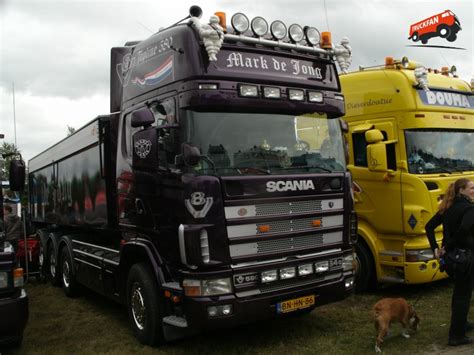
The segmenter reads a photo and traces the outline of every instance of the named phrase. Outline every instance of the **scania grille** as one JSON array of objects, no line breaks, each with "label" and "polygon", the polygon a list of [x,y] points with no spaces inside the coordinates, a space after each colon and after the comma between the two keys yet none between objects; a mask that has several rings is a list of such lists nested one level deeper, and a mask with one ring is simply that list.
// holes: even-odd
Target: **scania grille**
[{"label": "scania grille", "polygon": [[266,203],[253,205],[229,206],[225,207],[226,219],[243,218],[256,217],[275,216],[297,214],[303,214],[315,212],[320,212],[341,209],[343,208],[343,198],[339,199],[327,199],[323,200],[319,199],[315,200],[297,201],[290,202],[290,201],[270,203]]},{"label": "scania grille", "polygon": [[274,252],[279,253],[287,251],[304,250],[316,247],[328,246],[334,244],[342,243],[342,231],[337,232],[333,232],[317,234],[311,234],[302,236],[278,239],[264,240],[255,242],[230,245],[230,253],[231,257],[236,257],[261,254]]}]

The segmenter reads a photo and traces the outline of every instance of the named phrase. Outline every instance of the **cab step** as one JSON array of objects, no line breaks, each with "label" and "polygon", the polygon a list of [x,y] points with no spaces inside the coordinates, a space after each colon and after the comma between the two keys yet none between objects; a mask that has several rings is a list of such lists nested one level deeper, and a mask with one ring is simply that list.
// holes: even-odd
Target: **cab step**
[{"label": "cab step", "polygon": [[163,323],[171,325],[176,327],[183,328],[187,328],[188,326],[187,321],[185,318],[176,316],[175,315],[171,315],[163,318]]}]

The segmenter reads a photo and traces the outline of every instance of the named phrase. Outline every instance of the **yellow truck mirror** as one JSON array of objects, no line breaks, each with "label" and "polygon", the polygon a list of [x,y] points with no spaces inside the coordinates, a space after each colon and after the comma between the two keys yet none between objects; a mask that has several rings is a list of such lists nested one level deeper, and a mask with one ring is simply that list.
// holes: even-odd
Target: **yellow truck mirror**
[{"label": "yellow truck mirror", "polygon": [[369,171],[378,172],[386,172],[388,168],[387,165],[386,148],[385,144],[381,143],[375,143],[367,146],[367,150],[368,166]]},{"label": "yellow truck mirror", "polygon": [[384,138],[383,135],[380,130],[376,129],[372,129],[365,132],[365,138],[368,144],[375,143],[383,141]]}]

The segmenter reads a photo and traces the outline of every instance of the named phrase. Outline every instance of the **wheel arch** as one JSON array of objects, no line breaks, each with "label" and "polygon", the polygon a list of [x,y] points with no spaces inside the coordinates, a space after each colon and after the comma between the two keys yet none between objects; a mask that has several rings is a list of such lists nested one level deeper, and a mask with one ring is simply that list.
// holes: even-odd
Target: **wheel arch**
[{"label": "wheel arch", "polygon": [[358,220],[358,242],[360,241],[364,243],[371,255],[375,270],[377,281],[379,278],[380,272],[380,268],[378,260],[378,255],[376,242],[377,234],[376,230],[371,227],[365,220]]}]

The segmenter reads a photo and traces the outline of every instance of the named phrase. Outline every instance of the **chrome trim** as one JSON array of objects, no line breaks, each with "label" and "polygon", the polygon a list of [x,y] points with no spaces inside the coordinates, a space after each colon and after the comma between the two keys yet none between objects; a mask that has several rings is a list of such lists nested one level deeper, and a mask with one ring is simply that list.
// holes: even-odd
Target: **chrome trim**
[{"label": "chrome trim", "polygon": [[90,263],[86,261],[75,257],[74,260],[78,261],[79,262],[83,263],[98,269],[101,270],[102,268],[94,264]]},{"label": "chrome trim", "polygon": [[73,249],[73,253],[74,252],[87,256],[91,257],[95,259],[103,261],[101,260],[105,259],[103,257],[99,257],[93,254],[88,253],[78,249]]},{"label": "chrome trim", "polygon": [[103,261],[113,265],[117,266],[120,264],[117,262],[109,259],[103,258]]},{"label": "chrome trim", "polygon": [[342,249],[340,248],[333,248],[335,249],[324,250],[324,251],[308,254],[300,255],[296,255],[296,258],[305,258],[324,255],[329,254],[340,252],[342,252]]},{"label": "chrome trim", "polygon": [[180,254],[180,258],[182,263],[192,269],[194,269],[198,267],[193,265],[188,264],[186,256],[186,254],[184,242],[184,225],[182,224],[181,223],[178,229],[178,237]]},{"label": "chrome trim", "polygon": [[231,264],[231,268],[234,269],[236,269],[244,267],[259,265],[262,265],[277,262],[285,261],[288,258],[278,258],[280,259],[275,259],[263,261],[253,262],[249,262],[237,264]]},{"label": "chrome trim", "polygon": [[224,38],[226,41],[247,43],[252,44],[258,44],[269,47],[275,47],[287,49],[294,50],[307,53],[324,55],[329,57],[335,55],[335,51],[332,49],[328,50],[322,49],[318,47],[311,47],[303,45],[283,42],[281,41],[269,40],[259,37],[260,38],[249,37],[244,35],[226,34],[225,33]]},{"label": "chrome trim", "polygon": [[113,249],[112,249],[104,247],[97,245],[91,244],[84,242],[76,240],[73,239],[72,242],[75,243],[81,244],[87,246],[96,248],[105,250],[119,254],[121,252]]}]

